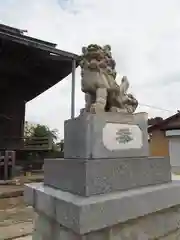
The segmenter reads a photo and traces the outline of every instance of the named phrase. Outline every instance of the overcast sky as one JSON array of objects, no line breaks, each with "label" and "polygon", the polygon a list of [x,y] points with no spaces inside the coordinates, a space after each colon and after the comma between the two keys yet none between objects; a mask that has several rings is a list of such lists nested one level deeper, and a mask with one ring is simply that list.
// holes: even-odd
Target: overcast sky
[{"label": "overcast sky", "polygon": [[[117,70],[120,75],[127,75],[130,81],[131,87],[130,91],[132,91],[141,104],[151,105],[168,111],[140,106],[137,111],[147,111],[150,117],[155,116],[159,116],[166,117],[176,112],[180,107],[179,100],[180,90],[180,1],[178,0],[74,0],[0,0],[0,21],[1,23],[28,30],[28,35],[45,40],[53,42],[58,44],[58,48],[80,54],[82,46],[92,43],[105,44],[110,44],[117,63]],[[63,124],[64,120],[70,117],[70,101],[71,75],[55,86],[27,104],[26,109],[26,119],[32,122],[46,124],[51,128],[56,128],[60,131],[60,136],[63,136]],[[83,95],[80,90],[80,81],[79,70],[77,70],[76,77],[76,114],[79,114],[79,109],[83,107],[84,103]]]}]

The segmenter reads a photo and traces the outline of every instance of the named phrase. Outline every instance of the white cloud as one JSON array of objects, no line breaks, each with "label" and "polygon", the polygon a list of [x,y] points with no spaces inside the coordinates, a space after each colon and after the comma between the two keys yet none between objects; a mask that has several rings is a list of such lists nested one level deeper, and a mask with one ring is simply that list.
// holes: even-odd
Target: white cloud
[{"label": "white cloud", "polygon": [[[117,62],[117,69],[119,73],[128,76],[134,93],[139,100],[139,102],[172,110],[172,112],[160,111],[151,108],[141,107],[138,110],[148,111],[150,115],[157,115],[166,116],[171,114],[179,108],[178,103],[179,97],[178,90],[180,86],[180,71],[179,67],[180,57],[180,19],[179,10],[180,4],[179,0],[153,0],[149,1],[145,0],[110,0],[37,0],[5,0],[7,1],[0,0],[0,10],[1,22],[28,30],[29,35],[49,41],[57,43],[60,49],[71,51],[79,54],[82,46],[90,43],[111,44],[114,56]],[[70,116],[70,86],[71,80],[69,76],[68,78],[59,83],[51,89],[34,100],[27,104],[27,119],[47,124],[53,128],[58,128],[62,136],[63,126],[63,121]],[[76,101],[77,113],[83,105],[83,95],[80,91],[80,82],[79,71],[77,71]]]}]

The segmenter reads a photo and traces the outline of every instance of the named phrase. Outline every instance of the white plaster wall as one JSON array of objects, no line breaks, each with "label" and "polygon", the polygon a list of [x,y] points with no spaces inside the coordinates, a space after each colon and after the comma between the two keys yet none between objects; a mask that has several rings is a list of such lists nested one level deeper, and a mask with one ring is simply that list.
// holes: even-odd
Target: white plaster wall
[{"label": "white plaster wall", "polygon": [[170,130],[166,131],[166,137],[168,137],[169,141],[169,148],[170,162],[172,167],[172,171],[175,172],[180,172],[180,130]]},{"label": "white plaster wall", "polygon": [[178,137],[170,137],[169,140],[169,146],[170,162],[172,167],[180,167],[180,136]]}]

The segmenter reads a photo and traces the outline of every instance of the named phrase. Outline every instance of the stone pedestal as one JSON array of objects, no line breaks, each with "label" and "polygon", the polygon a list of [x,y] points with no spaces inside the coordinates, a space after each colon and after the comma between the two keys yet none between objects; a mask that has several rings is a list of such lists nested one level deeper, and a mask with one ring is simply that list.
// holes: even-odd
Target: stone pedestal
[{"label": "stone pedestal", "polygon": [[134,158],[112,159],[83,160],[81,159],[46,159],[44,166],[44,181],[45,185],[58,189],[83,196],[88,196],[107,193],[114,192],[120,190],[128,190],[130,189],[159,184],[160,183],[167,183],[171,181],[171,176],[170,169],[169,158],[156,157],[156,158],[147,158]]},{"label": "stone pedestal", "polygon": [[[146,114],[142,113],[131,115],[132,114],[108,113],[103,113],[99,115],[93,114],[85,114],[78,118],[65,121],[65,128],[64,155],[65,159],[77,158],[84,159],[114,158],[135,157],[144,157],[149,156],[148,140],[147,125],[147,119]],[[125,135],[127,139],[123,138]]]},{"label": "stone pedestal", "polygon": [[[46,159],[44,165],[44,183],[39,183],[26,185],[25,190],[25,198],[26,202],[33,206],[39,214],[39,218],[36,220],[35,229],[33,240],[50,240],[69,239],[96,240],[137,239],[141,240],[152,239],[174,239],[179,234],[180,206],[180,183],[171,181],[170,164],[168,158],[156,158],[148,157],[147,122],[145,114],[126,115],[120,114],[107,114],[97,115],[84,115],[76,119],[65,121],[65,159]],[[170,238],[166,238],[169,234]]]},{"label": "stone pedestal", "polygon": [[[175,182],[166,184],[148,187],[132,190],[101,195],[88,197],[83,197],[49,187],[45,186],[41,183],[36,183],[27,185],[25,191],[25,198],[28,203],[34,207],[39,214],[39,217],[35,226],[35,231],[33,240],[54,240],[89,239],[93,240],[98,239],[105,239],[112,240],[119,239],[132,240],[137,239],[141,240],[154,239],[161,239],[169,234],[174,234],[179,232],[180,210],[180,184]],[[172,240],[177,238],[166,238]]]}]

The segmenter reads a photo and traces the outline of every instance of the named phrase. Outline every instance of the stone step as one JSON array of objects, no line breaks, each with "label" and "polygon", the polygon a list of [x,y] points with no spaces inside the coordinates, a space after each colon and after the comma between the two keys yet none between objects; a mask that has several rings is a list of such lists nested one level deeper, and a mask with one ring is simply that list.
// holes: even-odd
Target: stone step
[{"label": "stone step", "polygon": [[169,158],[159,157],[144,157],[142,158],[130,158],[108,159],[100,159],[96,160],[78,159],[45,159],[44,166],[44,174],[45,172],[44,181],[45,185],[46,185],[72,193],[83,196],[88,196],[107,193],[113,192],[121,190],[122,191],[146,186],[150,186],[158,184],[166,183],[171,181],[171,171],[170,165]]}]

